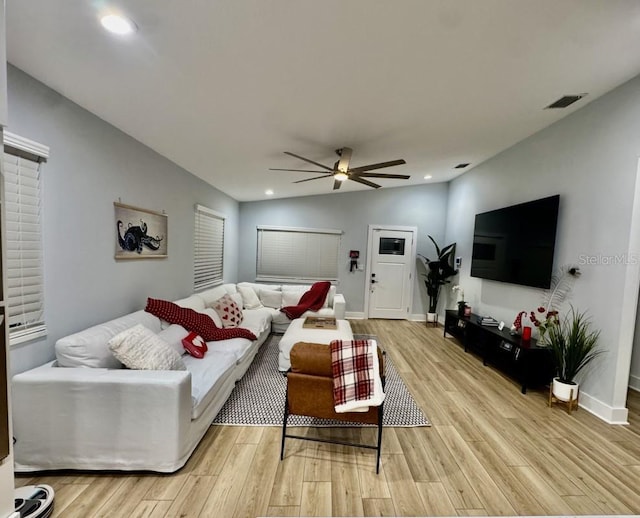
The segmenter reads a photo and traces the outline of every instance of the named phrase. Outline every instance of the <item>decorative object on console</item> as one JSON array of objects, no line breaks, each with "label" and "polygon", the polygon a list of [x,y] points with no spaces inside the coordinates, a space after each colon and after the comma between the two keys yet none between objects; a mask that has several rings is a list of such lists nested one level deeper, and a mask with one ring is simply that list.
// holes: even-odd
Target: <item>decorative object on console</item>
[{"label": "decorative object on console", "polygon": [[425,256],[418,254],[426,265],[427,269],[425,284],[429,298],[429,313],[436,313],[440,292],[441,286],[451,281],[447,280],[459,272],[452,265],[453,258],[455,251],[456,243],[450,244],[441,249],[435,241],[429,234],[429,238],[435,246],[438,260],[430,260]]},{"label": "decorative object on console", "polygon": [[537,337],[538,346],[545,346],[545,335],[550,328],[559,324],[558,310],[547,310],[545,307],[541,306],[531,312],[523,311],[519,312],[514,321],[512,328],[512,334],[521,334],[527,326],[523,326],[523,316],[526,316],[531,323],[538,331],[538,339]]},{"label": "decorative object on console", "polygon": [[554,398],[568,403],[570,413],[573,406],[577,406],[579,398],[579,384],[574,380],[578,374],[604,351],[598,347],[598,342],[600,331],[591,329],[591,320],[583,313],[577,312],[572,306],[570,312],[557,325],[551,326],[548,330],[547,344],[552,356],[557,376],[553,380],[549,403],[550,407]]},{"label": "decorative object on console", "polygon": [[167,233],[167,214],[152,211],[114,202],[116,229],[116,244],[115,259],[168,258]]},{"label": "decorative object on console", "polygon": [[[457,302],[458,308],[458,313],[461,317],[465,315],[466,307],[467,307],[466,303],[464,299],[464,291],[461,285],[455,285],[452,287],[452,291],[457,292],[459,293],[460,297],[461,300]],[[470,314],[470,309],[469,312]]]}]

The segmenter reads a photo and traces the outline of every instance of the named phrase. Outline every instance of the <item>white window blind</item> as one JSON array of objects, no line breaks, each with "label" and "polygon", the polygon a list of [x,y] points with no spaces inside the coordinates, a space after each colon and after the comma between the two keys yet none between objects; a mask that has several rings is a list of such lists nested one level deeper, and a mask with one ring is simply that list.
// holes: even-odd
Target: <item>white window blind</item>
[{"label": "white window blind", "polygon": [[312,281],[321,280],[338,281],[338,261],[340,245],[341,230],[310,229],[279,227],[258,227],[257,258],[257,280],[271,281],[280,280]]},{"label": "white window blind", "polygon": [[223,282],[224,231],[225,217],[217,212],[200,205],[196,205],[195,210],[194,255],[194,291],[198,291],[218,285]]},{"label": "white window blind", "polygon": [[44,280],[43,271],[42,226],[40,163],[45,157],[32,154],[34,148],[29,148],[26,152],[20,144],[29,140],[17,138],[17,142],[9,136],[10,144],[5,140],[5,152],[3,156],[5,213],[6,221],[6,234],[7,308],[10,342],[13,345],[46,335],[46,327],[44,317]]}]

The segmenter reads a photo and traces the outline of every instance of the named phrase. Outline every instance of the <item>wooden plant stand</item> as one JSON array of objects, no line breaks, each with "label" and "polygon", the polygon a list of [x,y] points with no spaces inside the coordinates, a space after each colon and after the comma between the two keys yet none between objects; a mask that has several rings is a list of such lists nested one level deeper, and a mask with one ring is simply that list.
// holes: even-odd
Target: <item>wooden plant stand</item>
[{"label": "wooden plant stand", "polygon": [[574,389],[571,389],[570,393],[570,397],[569,401],[563,401],[557,398],[553,394],[553,383],[551,383],[549,389],[549,397],[548,406],[551,407],[553,403],[559,403],[567,405],[567,413],[570,414],[575,406],[576,412],[579,408],[578,404],[579,402],[579,390],[578,388],[574,400]]}]

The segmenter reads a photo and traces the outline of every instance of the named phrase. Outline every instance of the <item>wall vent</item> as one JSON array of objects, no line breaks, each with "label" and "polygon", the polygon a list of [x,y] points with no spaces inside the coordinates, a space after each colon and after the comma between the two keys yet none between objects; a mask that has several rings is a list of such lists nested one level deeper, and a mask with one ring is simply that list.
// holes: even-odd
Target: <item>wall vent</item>
[{"label": "wall vent", "polygon": [[581,93],[583,94],[567,95],[562,97],[546,107],[545,109],[565,108],[576,102],[581,99],[587,95],[586,93]]},{"label": "wall vent", "polygon": [[460,169],[465,168],[471,164],[469,163],[460,163],[453,168],[458,169]]}]

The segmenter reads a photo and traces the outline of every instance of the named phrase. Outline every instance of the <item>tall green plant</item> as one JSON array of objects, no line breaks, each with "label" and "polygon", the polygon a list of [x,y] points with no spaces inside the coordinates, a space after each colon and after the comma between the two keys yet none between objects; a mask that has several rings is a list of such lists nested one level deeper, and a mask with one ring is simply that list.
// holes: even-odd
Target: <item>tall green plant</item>
[{"label": "tall green plant", "polygon": [[429,237],[435,247],[438,259],[431,260],[421,254],[420,257],[425,261],[428,270],[426,275],[425,284],[429,300],[429,313],[435,313],[437,309],[441,286],[451,281],[447,280],[458,273],[454,268],[452,264],[455,251],[456,243],[448,245],[441,249],[430,234]]},{"label": "tall green plant", "polygon": [[599,330],[591,330],[591,321],[584,313],[576,312],[572,306],[570,312],[557,325],[551,326],[548,330],[548,336],[546,344],[550,349],[559,380],[564,383],[573,383],[578,373],[604,351],[598,348]]}]

